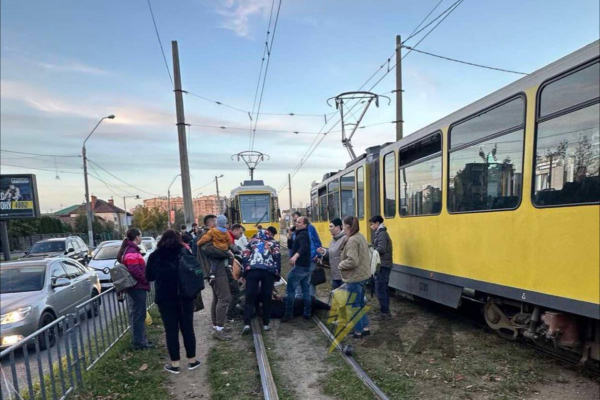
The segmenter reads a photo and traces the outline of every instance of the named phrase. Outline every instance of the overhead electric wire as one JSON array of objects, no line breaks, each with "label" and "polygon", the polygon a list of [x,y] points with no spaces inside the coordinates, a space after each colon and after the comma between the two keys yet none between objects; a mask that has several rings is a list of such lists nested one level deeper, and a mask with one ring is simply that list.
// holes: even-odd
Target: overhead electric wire
[{"label": "overhead electric wire", "polygon": [[522,75],[528,75],[528,73],[510,70],[478,64],[470,62],[460,60],[452,58],[431,53],[413,48],[409,46],[403,46],[403,47],[419,53],[446,60],[459,63],[477,67],[504,72]]},{"label": "overhead electric wire", "polygon": [[[416,36],[424,30],[426,29],[443,16],[447,13],[453,11],[453,7],[457,6],[460,2],[464,1],[462,0],[458,0],[454,3],[444,11],[422,28],[417,31],[416,30],[411,33],[408,38],[407,38],[402,42],[404,43]],[[428,18],[431,13],[428,16],[419,26]],[[438,5],[433,9],[435,10],[439,4],[438,2]]]},{"label": "overhead electric wire", "polygon": [[255,137],[255,133],[258,123],[260,115],[260,111],[262,104],[263,97],[266,83],[272,50],[278,24],[279,17],[281,8],[282,0],[279,0],[277,12],[274,24],[273,34],[271,36],[271,43],[267,50],[267,59],[264,76],[262,82],[262,87],[256,114],[254,124],[254,131],[252,137],[251,145],[250,150],[253,151],[254,147]]},{"label": "overhead electric wire", "polygon": [[55,173],[57,172],[69,174],[75,174],[79,175],[84,173],[82,172],[74,172],[58,170],[59,171],[52,169],[38,168],[26,166],[13,165],[13,164],[0,163],[0,165],[1,165],[9,167],[13,167],[25,169],[35,170],[46,171]]},{"label": "overhead electric wire", "polygon": [[421,26],[431,15],[439,6],[444,0],[440,0],[436,5],[419,24],[413,31],[405,41],[408,40],[413,37],[416,33],[416,32]]},{"label": "overhead electric wire", "polygon": [[315,134],[317,135],[321,133],[319,132],[298,131],[294,131],[275,129],[257,129],[238,127],[230,127],[213,125],[201,124],[190,124],[188,125],[195,126],[211,128],[215,128],[225,130],[231,129],[234,130],[241,130],[246,131],[248,130],[256,132],[277,132],[283,133],[306,134]]},{"label": "overhead electric wire", "polygon": [[95,175],[88,173],[89,176],[101,182],[115,195],[119,197],[123,197],[124,196],[120,194],[115,192],[111,187],[116,188],[114,189],[119,190],[129,195],[135,196],[134,194],[118,187],[115,185],[110,184],[103,180],[100,176],[96,169],[94,168],[93,164],[90,163],[90,167],[92,170],[96,175]]},{"label": "overhead electric wire", "polygon": [[55,157],[68,158],[72,158],[81,157],[81,155],[66,155],[46,154],[42,154],[26,152],[7,150],[0,150],[0,152],[4,152],[18,154],[30,155],[42,157]]},{"label": "overhead electric wire", "polygon": [[149,8],[153,23],[155,31],[159,44],[165,65],[166,68],[171,82],[171,86],[175,87],[174,86],[174,82],[172,76],[166,57],[165,53],[157,26],[150,0],[146,0]]},{"label": "overhead electric wire", "polygon": [[156,197],[160,197],[160,195],[158,194],[152,193],[139,188],[124,181],[118,177],[108,171],[97,163],[88,158],[88,161],[96,166],[114,178],[126,185],[136,190]]},{"label": "overhead electric wire", "polygon": [[[428,24],[409,37],[406,41],[417,35],[431,25],[441,17],[443,17],[424,37],[420,39],[418,43],[413,46],[414,49],[437,28],[464,0],[458,0]],[[317,143],[318,135],[309,147],[309,151],[300,161],[291,176],[294,176],[302,167],[322,142],[327,135],[336,126],[341,122],[341,117],[330,129],[330,131],[324,133]],[[397,64],[393,64],[395,65],[388,70],[368,91],[372,91],[390,72],[394,70]],[[385,67],[386,63],[383,63],[378,69],[359,89],[360,92],[366,85],[379,71]],[[349,109],[349,113],[360,103],[361,99],[358,99],[356,103]],[[401,51],[401,48],[396,48],[393,54],[396,54],[397,51]],[[404,59],[410,52],[410,51],[401,58]],[[386,62],[389,63],[392,57],[389,57]],[[283,186],[285,188],[285,182]]]}]

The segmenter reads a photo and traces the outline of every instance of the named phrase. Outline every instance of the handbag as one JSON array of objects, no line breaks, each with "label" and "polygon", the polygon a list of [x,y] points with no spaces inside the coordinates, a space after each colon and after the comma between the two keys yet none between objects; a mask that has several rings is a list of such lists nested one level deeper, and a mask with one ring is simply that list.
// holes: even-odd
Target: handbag
[{"label": "handbag", "polygon": [[125,265],[121,263],[116,262],[114,267],[110,271],[110,276],[116,291],[119,292],[123,292],[133,287],[137,284],[137,280],[132,276]]},{"label": "handbag", "polygon": [[194,303],[194,312],[196,312],[200,311],[204,309],[204,306],[202,297],[202,293],[201,293],[195,298]]},{"label": "handbag", "polygon": [[321,267],[316,267],[313,271],[311,275],[310,285],[311,284],[316,286],[327,282],[326,277],[325,270]]}]

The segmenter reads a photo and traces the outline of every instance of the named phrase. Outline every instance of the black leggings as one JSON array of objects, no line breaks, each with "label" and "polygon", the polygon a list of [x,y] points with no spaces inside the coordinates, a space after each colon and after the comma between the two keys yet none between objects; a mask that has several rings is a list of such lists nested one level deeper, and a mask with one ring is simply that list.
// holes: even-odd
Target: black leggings
[{"label": "black leggings", "polygon": [[177,300],[173,303],[158,305],[159,310],[163,321],[166,337],[167,347],[171,361],[180,361],[179,329],[182,335],[187,358],[192,360],[196,355],[196,341],[193,324],[194,300]]},{"label": "black leggings", "polygon": [[254,308],[259,291],[259,282],[262,307],[263,323],[265,325],[269,325],[270,321],[271,303],[275,278],[275,275],[265,270],[255,269],[257,270],[251,270],[245,274],[246,284],[246,294],[244,310],[244,324],[249,325],[254,312]]}]

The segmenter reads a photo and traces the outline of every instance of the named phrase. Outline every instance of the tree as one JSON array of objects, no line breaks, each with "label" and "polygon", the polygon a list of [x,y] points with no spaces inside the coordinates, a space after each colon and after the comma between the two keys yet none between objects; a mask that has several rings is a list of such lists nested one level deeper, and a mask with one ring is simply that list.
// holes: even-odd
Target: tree
[{"label": "tree", "polygon": [[162,210],[157,207],[151,209],[147,207],[137,207],[133,214],[133,226],[148,234],[158,234],[163,232],[167,227],[167,212]]},{"label": "tree", "polygon": [[62,233],[65,231],[63,223],[59,220],[55,218],[48,216],[42,216],[39,220],[39,227],[37,233],[41,234],[52,233]]},{"label": "tree", "polygon": [[185,224],[185,218],[183,210],[179,208],[175,208],[174,213],[175,214],[173,226],[177,231],[181,225]]}]

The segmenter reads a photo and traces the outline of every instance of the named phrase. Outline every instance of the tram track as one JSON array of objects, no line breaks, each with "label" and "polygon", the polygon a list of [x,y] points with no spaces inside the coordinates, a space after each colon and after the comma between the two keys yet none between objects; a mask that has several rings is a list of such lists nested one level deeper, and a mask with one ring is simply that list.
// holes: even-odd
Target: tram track
[{"label": "tram track", "polygon": [[251,324],[254,346],[261,380],[261,384],[265,400],[279,400],[277,389],[268,358],[259,322],[257,317],[255,317],[251,320]]}]

